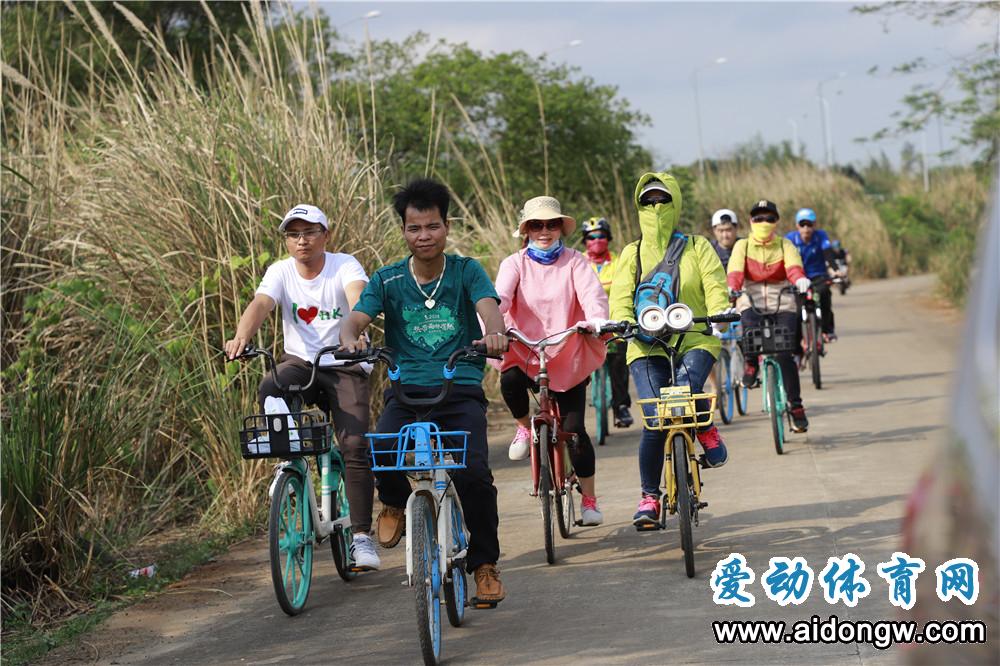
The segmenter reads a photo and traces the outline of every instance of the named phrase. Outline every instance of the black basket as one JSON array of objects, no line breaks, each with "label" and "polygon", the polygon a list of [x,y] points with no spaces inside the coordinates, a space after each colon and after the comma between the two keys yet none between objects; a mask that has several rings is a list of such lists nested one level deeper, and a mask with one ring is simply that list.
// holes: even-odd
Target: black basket
[{"label": "black basket", "polygon": [[[319,455],[327,452],[331,449],[330,423],[324,420],[324,416],[315,412],[297,412],[282,414],[257,414],[245,417],[240,435],[241,454],[244,459],[269,458],[277,458],[286,459]],[[289,425],[289,418],[294,422],[294,428]]]},{"label": "black basket", "polygon": [[764,318],[758,326],[748,326],[744,327],[742,342],[743,351],[745,356],[765,354],[775,354],[796,351],[796,338],[795,331],[786,327],[777,325],[773,319]]}]

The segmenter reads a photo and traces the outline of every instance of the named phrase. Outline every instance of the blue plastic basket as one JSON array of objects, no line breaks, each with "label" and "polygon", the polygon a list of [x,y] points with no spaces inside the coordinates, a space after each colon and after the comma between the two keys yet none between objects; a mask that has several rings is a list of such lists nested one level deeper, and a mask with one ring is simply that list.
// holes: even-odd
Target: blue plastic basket
[{"label": "blue plastic basket", "polygon": [[740,322],[733,322],[726,331],[722,333],[721,340],[726,341],[734,340],[739,341],[742,336],[740,328]]},{"label": "blue plastic basket", "polygon": [[428,422],[416,422],[405,426],[396,434],[367,433],[374,471],[423,471],[439,469],[461,469],[466,467],[465,458],[469,431],[441,431],[436,424]]}]

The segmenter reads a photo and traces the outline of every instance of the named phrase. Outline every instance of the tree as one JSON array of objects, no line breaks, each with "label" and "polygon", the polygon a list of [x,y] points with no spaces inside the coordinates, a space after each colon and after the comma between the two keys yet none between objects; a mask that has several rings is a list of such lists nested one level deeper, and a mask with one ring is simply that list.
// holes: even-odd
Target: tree
[{"label": "tree", "polygon": [[[896,125],[882,129],[869,139],[877,140],[890,136],[903,136],[923,130],[932,120],[957,122],[963,127],[964,135],[959,142],[978,151],[980,162],[994,163],[1000,153],[1000,2],[954,2],[932,3],[903,1],[857,6],[854,11],[863,14],[903,14],[938,25],[967,22],[982,16],[997,21],[997,38],[995,42],[981,44],[971,52],[952,59],[947,76],[937,86],[915,85],[903,99],[904,109],[893,114]],[[927,70],[931,66],[923,57],[897,66],[892,71],[898,75]],[[875,73],[878,67],[873,67],[868,73]]]}]

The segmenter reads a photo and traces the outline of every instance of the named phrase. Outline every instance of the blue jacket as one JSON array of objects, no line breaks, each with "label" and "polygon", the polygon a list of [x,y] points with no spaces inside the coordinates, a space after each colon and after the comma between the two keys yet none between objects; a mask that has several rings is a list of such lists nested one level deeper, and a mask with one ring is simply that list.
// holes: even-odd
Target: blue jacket
[{"label": "blue jacket", "polygon": [[788,233],[785,237],[793,243],[800,253],[807,278],[813,278],[827,275],[827,261],[826,254],[832,251],[832,246],[828,235],[824,230],[818,229],[813,232],[810,243],[806,244],[797,230]]}]

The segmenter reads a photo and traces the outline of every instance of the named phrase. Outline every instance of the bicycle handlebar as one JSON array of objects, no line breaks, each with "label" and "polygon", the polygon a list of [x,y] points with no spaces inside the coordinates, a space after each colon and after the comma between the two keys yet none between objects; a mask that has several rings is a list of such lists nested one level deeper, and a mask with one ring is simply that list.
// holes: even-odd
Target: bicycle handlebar
[{"label": "bicycle handlebar", "polygon": [[309,381],[305,386],[291,385],[285,385],[280,382],[276,372],[276,362],[270,351],[260,348],[256,348],[248,344],[241,353],[232,360],[251,359],[260,356],[265,357],[265,364],[270,372],[273,382],[282,393],[291,393],[302,394],[311,388],[315,381],[317,370],[321,367],[319,361],[324,355],[333,353],[336,361],[344,361],[345,366],[372,360],[365,354],[350,354],[343,352],[339,357],[335,353],[340,349],[339,345],[323,347],[316,353],[312,362],[312,369]]},{"label": "bicycle handlebar", "polygon": [[790,286],[783,287],[779,293],[777,306],[774,312],[768,312],[762,311],[757,308],[752,296],[747,291],[736,292],[740,295],[745,295],[749,302],[751,310],[757,314],[763,316],[775,314],[780,312],[781,305],[781,300],[784,294],[789,293],[798,294],[797,290],[794,286]]}]

